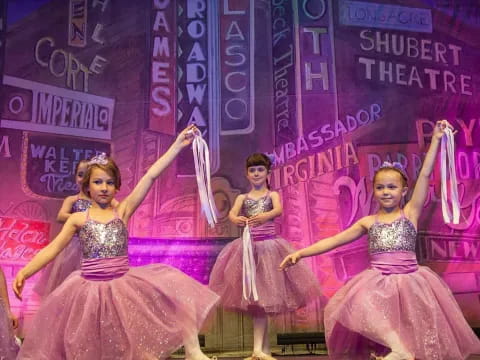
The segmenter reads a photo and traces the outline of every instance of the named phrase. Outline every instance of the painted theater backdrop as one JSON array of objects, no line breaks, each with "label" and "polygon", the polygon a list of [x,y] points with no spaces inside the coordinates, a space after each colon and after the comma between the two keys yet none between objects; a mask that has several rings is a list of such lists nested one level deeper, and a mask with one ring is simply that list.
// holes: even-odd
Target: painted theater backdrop
[{"label": "painted theater backdrop", "polygon": [[[341,231],[359,218],[376,210],[372,194],[372,175],[384,160],[400,162],[406,167],[412,189],[436,121],[446,117],[457,130],[456,162],[462,213],[459,225],[443,224],[438,168],[431,178],[430,191],[419,226],[417,253],[422,264],[429,266],[448,283],[471,326],[480,326],[480,117],[478,65],[480,61],[480,8],[472,2],[453,0],[377,0],[373,1],[331,0],[0,0],[0,263],[10,282],[17,270],[54,237],[61,227],[54,220],[64,197],[77,193],[73,175],[76,162],[103,151],[113,155],[121,168],[123,184],[118,197],[124,196],[185,126],[196,123],[210,147],[215,197],[220,220],[216,228],[209,228],[200,210],[191,151],[185,151],[157,182],[130,223],[132,265],[166,261],[206,284],[218,251],[241,232],[226,219],[236,195],[248,190],[243,160],[252,152],[266,152],[276,159],[270,183],[282,196],[285,214],[276,222],[280,233],[299,248]],[[366,238],[308,261],[329,297],[347,280],[367,266]],[[209,348],[240,349],[252,342],[249,319],[219,310],[206,333]],[[275,318],[275,332],[322,331],[322,305],[320,301],[292,314]],[[13,301],[13,308],[27,323],[38,306],[29,281],[24,303]]]}]

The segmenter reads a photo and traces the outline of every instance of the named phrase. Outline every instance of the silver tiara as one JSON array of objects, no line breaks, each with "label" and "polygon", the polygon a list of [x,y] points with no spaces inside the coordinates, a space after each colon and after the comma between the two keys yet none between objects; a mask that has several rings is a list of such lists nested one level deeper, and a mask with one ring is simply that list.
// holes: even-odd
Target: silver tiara
[{"label": "silver tiara", "polygon": [[393,168],[399,170],[406,178],[407,176],[405,170],[405,169],[401,163],[399,162],[394,162],[384,161],[380,167],[378,168],[380,169],[389,168]]},{"label": "silver tiara", "polygon": [[88,164],[89,166],[94,164],[105,165],[108,163],[108,159],[106,153],[104,152],[101,153],[95,156],[90,160],[89,159]]}]

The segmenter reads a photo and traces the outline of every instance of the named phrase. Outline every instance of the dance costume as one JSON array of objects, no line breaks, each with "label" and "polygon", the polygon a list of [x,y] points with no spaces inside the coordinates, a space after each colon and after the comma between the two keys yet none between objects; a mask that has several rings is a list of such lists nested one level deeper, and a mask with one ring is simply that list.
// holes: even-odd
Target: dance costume
[{"label": "dance costume", "polygon": [[417,232],[413,224],[402,212],[402,216],[391,223],[381,223],[376,220],[369,230],[369,242],[370,268],[353,277],[331,298],[325,310],[325,326],[328,351],[331,359],[368,359],[373,344],[378,353],[389,352],[388,346],[396,343],[416,359],[429,360],[465,359],[469,354],[480,351],[480,342],[466,321],[450,290],[440,277],[427,267],[417,265],[415,250]]},{"label": "dance costume", "polygon": [[218,296],[207,288],[173,267],[162,264],[155,264],[130,268],[127,255],[128,235],[126,226],[118,216],[105,224],[90,218],[88,209],[85,222],[79,231],[79,238],[83,253],[83,258],[80,271],[76,271],[45,299],[37,313],[17,359],[54,360],[66,359],[85,360],[129,359],[133,360],[166,358],[181,345],[186,337],[196,336],[209,312],[218,300]]},{"label": "dance costume", "polygon": [[[44,270],[40,278],[34,288],[35,292],[42,297],[44,297],[48,295],[60,285],[72,272],[80,269],[82,258],[82,251],[77,234],[76,233],[69,243],[52,262]],[[74,203],[72,205],[71,213],[80,212],[85,212],[91,205],[91,201],[87,199],[82,199],[78,196]]]},{"label": "dance costume", "polygon": [[1,298],[0,300],[0,359],[5,360],[15,360],[18,350],[18,345],[15,343],[13,330],[12,323],[7,314],[6,306]]},{"label": "dance costume", "polygon": [[[243,243],[241,238],[236,239],[224,247],[218,256],[210,276],[209,287],[219,295],[222,306],[226,309],[242,312],[268,314],[277,314],[292,311],[304,306],[310,301],[319,297],[321,293],[316,277],[304,262],[285,271],[277,270],[284,257],[296,250],[287,241],[276,234],[274,222],[270,220],[262,225],[252,228],[251,232],[253,247],[253,252],[256,270],[255,276],[258,293],[258,301],[254,301],[251,297],[247,300],[243,297],[242,276]],[[268,194],[256,200],[246,195],[242,207],[242,214],[248,217],[273,210],[272,198]]]}]

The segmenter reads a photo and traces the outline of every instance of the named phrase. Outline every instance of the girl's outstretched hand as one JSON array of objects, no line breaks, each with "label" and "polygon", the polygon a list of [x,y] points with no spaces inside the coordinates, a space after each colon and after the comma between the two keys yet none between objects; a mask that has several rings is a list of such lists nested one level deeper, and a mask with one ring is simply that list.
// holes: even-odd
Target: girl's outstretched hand
[{"label": "girl's outstretched hand", "polygon": [[179,145],[182,148],[187,146],[190,145],[195,137],[195,133],[200,131],[199,130],[194,124],[191,124],[183,130],[180,133],[177,137],[175,143]]},{"label": "girl's outstretched hand", "polygon": [[25,277],[22,273],[22,271],[19,271],[16,276],[13,282],[12,287],[13,285],[13,290],[15,294],[18,299],[22,300],[22,295],[21,295],[26,281]]},{"label": "girl's outstretched hand", "polygon": [[290,254],[285,257],[279,266],[279,270],[284,270],[291,266],[295,265],[301,258],[299,251],[297,251],[295,252]]},{"label": "girl's outstretched hand", "polygon": [[445,129],[450,128],[453,132],[454,135],[457,131],[455,130],[454,132],[453,128],[454,130],[453,126],[446,120],[444,119],[436,122],[436,123],[433,134],[433,138],[440,140],[445,132]]}]

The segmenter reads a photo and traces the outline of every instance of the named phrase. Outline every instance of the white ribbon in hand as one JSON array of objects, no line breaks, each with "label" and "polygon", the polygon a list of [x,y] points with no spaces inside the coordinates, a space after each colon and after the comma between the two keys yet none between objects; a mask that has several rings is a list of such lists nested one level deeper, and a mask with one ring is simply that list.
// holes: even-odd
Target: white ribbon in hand
[{"label": "white ribbon in hand", "polygon": [[250,231],[248,224],[244,229],[242,237],[243,243],[243,253],[242,268],[243,290],[243,298],[248,301],[252,295],[254,300],[254,301],[258,301],[258,296],[256,284],[256,269],[255,260],[253,254],[253,249]]},{"label": "white ribbon in hand", "polygon": [[210,173],[210,158],[208,146],[199,131],[192,132],[195,137],[192,144],[197,184],[198,185],[201,208],[210,226],[213,227],[217,222],[217,211],[211,188]]},{"label": "white ribbon in hand", "polygon": [[[450,128],[445,128],[443,136],[441,140],[441,195],[443,219],[444,219],[445,223],[459,224],[460,208],[458,193],[457,181],[455,163],[455,157],[454,134]],[[448,202],[447,179],[447,174],[449,179],[452,210],[450,210]],[[448,167],[446,166],[448,161]]]}]

